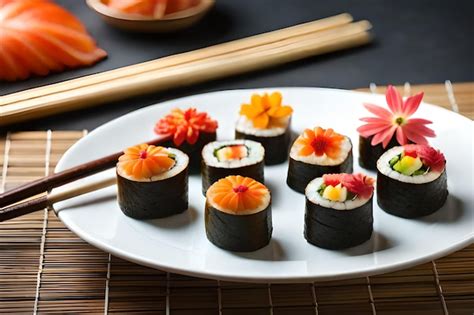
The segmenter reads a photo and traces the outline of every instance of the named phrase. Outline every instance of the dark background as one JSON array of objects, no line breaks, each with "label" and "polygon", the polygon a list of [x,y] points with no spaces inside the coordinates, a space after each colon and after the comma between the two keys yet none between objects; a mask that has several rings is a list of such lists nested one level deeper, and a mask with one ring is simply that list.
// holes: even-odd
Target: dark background
[{"label": "dark background", "polygon": [[172,35],[143,35],[129,34],[112,28],[102,22],[99,17],[80,0],[57,0],[57,2],[73,12],[83,21],[100,46],[109,53],[109,58],[90,68],[69,71],[44,78],[34,78],[18,83],[0,83],[0,95],[149,60],[167,55],[191,50],[288,26],[345,12],[352,14],[356,20],[367,19],[373,24],[374,43],[365,47],[296,62],[272,69],[143,97],[112,103],[98,107],[59,115],[17,125],[14,129],[32,130],[37,129],[92,129],[105,122],[141,107],[165,100],[182,96],[216,90],[277,86],[312,86],[346,88],[366,87],[371,81],[378,84],[425,83],[438,83],[448,79],[454,82],[474,81],[474,69],[473,24],[474,0],[454,1],[415,1],[409,0],[387,1],[373,0],[359,1],[295,0],[217,0],[216,6],[202,22],[191,29]]}]

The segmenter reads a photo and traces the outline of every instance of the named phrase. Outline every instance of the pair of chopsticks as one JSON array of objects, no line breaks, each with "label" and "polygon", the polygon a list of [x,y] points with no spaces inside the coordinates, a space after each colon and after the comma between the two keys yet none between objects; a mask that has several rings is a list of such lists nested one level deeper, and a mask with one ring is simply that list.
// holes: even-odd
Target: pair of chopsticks
[{"label": "pair of chopsticks", "polygon": [[[0,125],[4,125],[51,114],[84,107],[154,91],[201,82],[263,68],[329,52],[362,45],[370,41],[368,30],[372,27],[368,21],[352,22],[352,18],[348,13],[335,16],[197,50],[80,78],[16,93],[0,98],[0,110],[1,116]],[[84,177],[103,171],[114,166],[122,152],[119,152],[40,179],[0,194],[0,222],[47,207],[56,202],[112,185],[115,180],[109,179],[80,186],[60,192],[22,201]],[[147,143],[158,145],[169,138],[159,138]]]},{"label": "pair of chopsticks", "polygon": [[289,62],[316,55],[362,45],[370,41],[368,30],[372,27],[368,21],[352,22],[352,18],[348,13],[335,16],[213,46],[167,57],[55,84],[28,90],[4,96],[0,99],[0,108],[2,115],[0,126],[57,113],[81,108],[143,94],[192,84],[238,74]]},{"label": "pair of chopsticks", "polygon": [[[91,175],[95,174],[115,166],[119,158],[124,152],[119,152],[94,160],[60,172],[39,179],[0,194],[0,222],[43,209],[52,205],[57,202],[65,200],[115,184],[115,178],[109,178],[99,181],[86,184],[67,190],[56,193],[48,194],[21,202],[20,201],[48,191],[52,189]],[[159,145],[166,141],[171,139],[171,136],[157,138],[146,143],[152,145]]]}]

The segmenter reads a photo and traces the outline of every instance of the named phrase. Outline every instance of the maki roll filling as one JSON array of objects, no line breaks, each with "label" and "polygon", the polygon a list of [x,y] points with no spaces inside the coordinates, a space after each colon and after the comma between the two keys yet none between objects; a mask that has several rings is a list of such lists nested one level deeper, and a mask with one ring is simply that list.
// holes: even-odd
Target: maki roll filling
[{"label": "maki roll filling", "polygon": [[287,180],[288,186],[301,193],[304,193],[306,187],[309,182],[316,177],[320,177],[325,174],[336,173],[351,173],[353,169],[352,144],[348,137],[337,133],[331,128],[325,129],[319,127],[312,129],[306,129],[295,141],[290,151],[290,156]]},{"label": "maki roll filling", "polygon": [[253,94],[251,98],[251,104],[242,104],[240,111],[240,115],[236,125],[235,137],[238,139],[250,139],[261,143],[265,149],[265,164],[269,165],[283,163],[287,158],[288,149],[291,139],[290,125],[291,121],[292,108],[286,105],[282,105],[282,96],[279,92],[275,92],[270,95],[266,93],[262,95],[257,94]]},{"label": "maki roll filling", "polygon": [[254,251],[267,245],[271,239],[272,229],[271,206],[271,198],[270,191],[262,184],[248,177],[236,176],[229,176],[219,180],[209,188],[206,195],[205,218],[205,225],[207,238],[215,245],[226,250],[243,252]]},{"label": "maki roll filling", "polygon": [[445,167],[446,161],[443,154],[438,150],[426,145],[406,145],[404,146],[394,147],[381,156],[377,163],[378,175],[377,184],[377,200],[380,207],[387,212],[401,217],[410,218],[418,217],[430,214],[439,209],[445,202],[448,194],[447,187],[447,179]]},{"label": "maki roll filling", "polygon": [[263,146],[257,142],[249,140],[233,140],[229,141],[218,141],[209,143],[204,147],[202,152],[203,158],[201,169],[202,177],[202,189],[204,195],[211,184],[222,178],[231,175],[239,175],[252,178],[260,182],[264,182],[264,158],[265,152]]},{"label": "maki roll filling", "polygon": [[183,212],[188,208],[188,169],[189,159],[187,155],[177,149],[171,148],[157,147],[152,145],[142,144],[125,150],[123,155],[119,158],[116,171],[117,175],[118,197],[118,202],[121,209],[127,216],[139,219],[147,219],[164,217]]},{"label": "maki roll filling", "polygon": [[360,174],[330,174],[312,180],[308,185],[305,192],[306,198],[306,204],[304,236],[308,242],[319,247],[330,249],[342,249],[354,246],[362,243],[370,238],[373,230],[372,200],[374,185],[374,179]]}]

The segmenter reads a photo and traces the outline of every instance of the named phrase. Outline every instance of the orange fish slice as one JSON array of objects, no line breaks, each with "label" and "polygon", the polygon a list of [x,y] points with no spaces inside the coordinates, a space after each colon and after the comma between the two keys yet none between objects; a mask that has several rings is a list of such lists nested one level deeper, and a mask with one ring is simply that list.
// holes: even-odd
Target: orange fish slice
[{"label": "orange fish slice", "polygon": [[67,67],[71,68],[91,65],[104,58],[108,54],[103,50],[97,47],[94,41],[87,33],[85,28],[79,20],[63,8],[47,0],[0,0],[0,80],[14,81],[28,78],[32,75],[44,76],[52,72],[62,71]]}]

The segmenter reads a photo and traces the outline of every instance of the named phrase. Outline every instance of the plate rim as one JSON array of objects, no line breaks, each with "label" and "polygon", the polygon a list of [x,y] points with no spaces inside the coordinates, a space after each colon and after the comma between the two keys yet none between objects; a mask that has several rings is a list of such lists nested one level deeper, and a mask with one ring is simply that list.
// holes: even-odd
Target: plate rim
[{"label": "plate rim", "polygon": [[[170,265],[164,264],[144,258],[137,258],[120,249],[113,245],[104,244],[78,229],[74,229],[74,224],[62,218],[61,211],[58,212],[53,206],[51,207],[63,224],[72,232],[91,245],[100,249],[110,254],[131,262],[144,266],[168,272],[190,276],[216,280],[261,283],[306,283],[316,281],[327,281],[351,279],[360,277],[377,275],[400,270],[408,268],[440,258],[462,249],[474,243],[474,230],[464,238],[435,253],[423,255],[410,260],[406,260],[401,262],[380,267],[371,266],[355,271],[332,273],[316,276],[300,276],[274,275],[270,281],[267,277],[251,276],[235,276],[224,274],[220,274],[197,271],[190,271],[184,268],[177,268]],[[77,141],[63,153],[55,168],[55,172],[60,171],[68,153],[74,149],[81,142],[99,132],[108,125],[122,119],[127,116],[137,114],[142,111],[147,111],[151,107],[160,106],[160,104],[188,98],[233,91],[242,92],[246,91],[277,90],[301,89],[335,91],[339,93],[354,93],[371,96],[376,95],[383,96],[383,94],[360,91],[334,88],[303,86],[278,86],[274,87],[264,87],[246,88],[226,89],[188,95],[181,97],[168,99],[142,107],[108,121],[99,126]],[[422,104],[431,107],[448,112],[457,116],[474,126],[474,121],[458,113],[438,105],[422,102]]]}]

